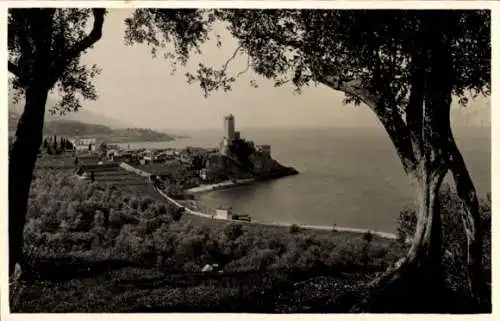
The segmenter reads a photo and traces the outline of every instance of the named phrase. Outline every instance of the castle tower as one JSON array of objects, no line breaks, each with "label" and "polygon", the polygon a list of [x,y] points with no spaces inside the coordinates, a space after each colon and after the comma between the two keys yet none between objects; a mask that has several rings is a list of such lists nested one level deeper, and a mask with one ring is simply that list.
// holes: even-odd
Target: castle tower
[{"label": "castle tower", "polygon": [[230,141],[231,141],[234,139],[235,131],[235,122],[234,117],[231,113],[230,115],[224,117],[224,134],[226,138]]}]

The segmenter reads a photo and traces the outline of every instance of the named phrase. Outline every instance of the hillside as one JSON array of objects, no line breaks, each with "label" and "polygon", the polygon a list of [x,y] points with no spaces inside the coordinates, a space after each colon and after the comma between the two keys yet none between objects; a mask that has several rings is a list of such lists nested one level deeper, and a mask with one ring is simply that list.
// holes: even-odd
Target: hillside
[{"label": "hillside", "polygon": [[[45,120],[44,135],[50,135],[73,136],[93,136],[103,141],[119,143],[122,142],[147,141],[168,141],[175,140],[176,136],[163,133],[148,129],[134,128],[114,129],[105,125],[85,123],[83,122],[71,120]],[[19,118],[19,114],[9,110],[8,125],[10,134],[14,134]]]},{"label": "hillside", "polygon": [[[45,115],[45,121],[74,121],[91,124],[98,124],[113,128],[127,128],[134,127],[133,125],[116,119],[111,117],[109,117],[87,110],[82,109],[77,112],[71,112],[64,115],[53,115],[48,111],[54,106],[56,102],[49,98],[47,101],[46,109],[47,111]],[[15,105],[10,99],[9,106],[9,111],[19,114],[23,111],[24,106],[22,101],[16,104]]]},{"label": "hillside", "polygon": [[96,124],[90,124],[77,121],[61,120],[55,120],[51,121],[46,121],[44,128],[44,133],[48,135],[67,135],[65,136],[80,135],[84,136],[91,135],[109,135],[113,133],[113,129],[107,126]]}]

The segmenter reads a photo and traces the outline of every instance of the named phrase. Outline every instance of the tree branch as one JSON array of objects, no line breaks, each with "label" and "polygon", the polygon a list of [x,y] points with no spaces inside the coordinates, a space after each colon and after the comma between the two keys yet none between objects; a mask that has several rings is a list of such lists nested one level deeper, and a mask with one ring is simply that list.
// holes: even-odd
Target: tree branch
[{"label": "tree branch", "polygon": [[21,72],[19,67],[15,64],[10,61],[8,61],[8,71],[12,73],[14,75],[20,79],[21,77]]},{"label": "tree branch", "polygon": [[[400,158],[406,173],[410,172],[416,167],[416,156],[412,147],[411,133],[396,109],[396,106],[387,106],[380,97],[362,85],[360,80],[356,80],[345,82],[335,75],[327,75],[320,69],[312,67],[312,72],[314,80],[325,85],[330,88],[337,91],[341,91],[356,97],[366,104],[376,115],[381,122],[392,141]],[[282,45],[287,46],[293,49],[303,51],[304,45],[302,41],[295,39],[287,39],[278,34],[275,34],[270,38]]]},{"label": "tree branch", "polygon": [[425,82],[425,71],[423,57],[416,53],[413,58],[411,64],[412,64],[411,69],[412,75],[410,79],[410,93],[406,108],[406,123],[416,142],[418,147],[418,153],[421,153],[422,145],[423,144],[422,139],[423,113],[424,94]]},{"label": "tree branch", "polygon": [[392,109],[382,103],[382,99],[361,85],[361,81],[357,80],[346,82],[339,81],[337,77],[320,75],[315,75],[316,80],[334,90],[341,91],[357,97],[363,102],[375,113],[390,137],[402,162],[405,172],[408,173],[412,171],[416,164],[416,158],[412,146],[410,133],[402,118],[398,113],[394,113]]},{"label": "tree branch", "polygon": [[62,60],[58,62],[55,67],[53,72],[51,80],[54,84],[74,58],[75,60],[79,55],[101,39],[102,35],[102,31],[106,9],[102,8],[92,8],[93,12],[94,20],[93,27],[91,31],[86,37],[76,44],[65,53]]},{"label": "tree branch", "polygon": [[107,9],[99,8],[95,8],[91,10],[93,10],[94,20],[93,28],[91,32],[82,40],[69,50],[66,56],[67,60],[71,60],[75,58],[82,52],[86,50],[102,38],[102,29],[104,21],[104,17]]},{"label": "tree branch", "polygon": [[237,73],[236,77],[238,77],[245,73],[249,70],[250,66],[250,57],[251,56],[247,55],[247,65],[245,69],[244,70]]},{"label": "tree branch", "polygon": [[232,60],[234,60],[238,52],[242,47],[240,44],[235,50],[232,55],[225,63],[222,68],[222,73],[225,74],[228,66]]}]

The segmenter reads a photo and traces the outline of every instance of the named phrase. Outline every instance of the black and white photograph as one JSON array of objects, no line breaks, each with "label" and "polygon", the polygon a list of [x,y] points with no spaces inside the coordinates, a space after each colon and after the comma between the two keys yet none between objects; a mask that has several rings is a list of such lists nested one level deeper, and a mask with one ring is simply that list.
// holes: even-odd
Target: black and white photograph
[{"label": "black and white photograph", "polygon": [[252,1],[235,3],[220,1],[85,1],[12,1],[2,3],[5,59],[4,100],[8,105],[4,134],[5,190],[5,261],[1,271],[9,292],[2,288],[2,315],[54,313],[187,313],[275,314],[456,314],[492,314],[492,163],[492,60],[499,45],[494,38],[500,7],[493,1],[416,1],[370,2],[301,1]]}]

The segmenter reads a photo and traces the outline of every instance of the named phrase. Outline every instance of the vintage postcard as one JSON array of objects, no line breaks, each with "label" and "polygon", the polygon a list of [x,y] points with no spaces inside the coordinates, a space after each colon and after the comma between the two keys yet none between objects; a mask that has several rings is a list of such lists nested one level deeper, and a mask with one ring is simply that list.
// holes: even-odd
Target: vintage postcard
[{"label": "vintage postcard", "polygon": [[492,222],[492,129],[493,65],[498,45],[500,7],[493,1],[341,1],[248,1],[242,2],[216,1],[12,1],[2,3],[6,68],[4,82],[5,119],[4,188],[4,268],[2,272],[2,314],[9,318],[24,313],[190,313],[269,314],[348,314],[360,318],[370,314],[493,315]]}]

